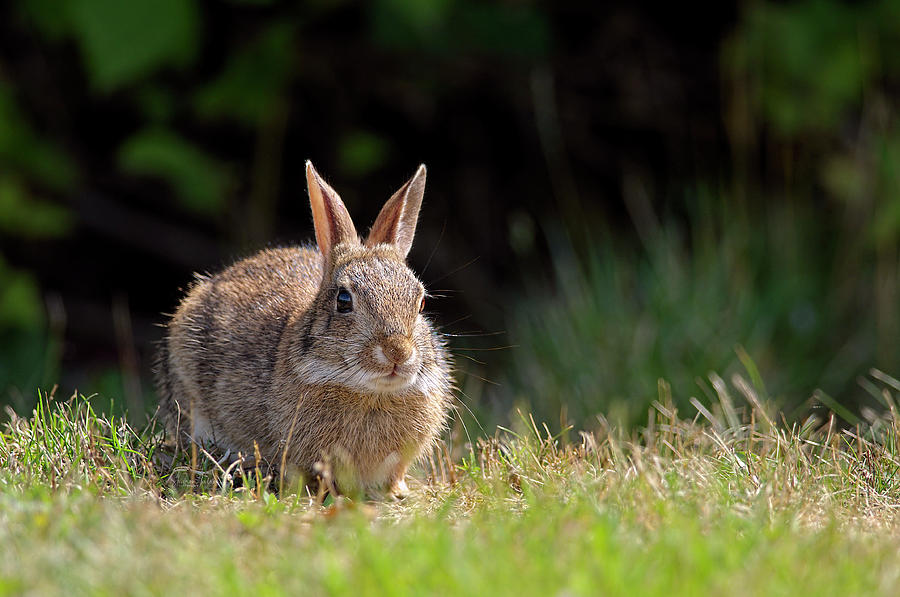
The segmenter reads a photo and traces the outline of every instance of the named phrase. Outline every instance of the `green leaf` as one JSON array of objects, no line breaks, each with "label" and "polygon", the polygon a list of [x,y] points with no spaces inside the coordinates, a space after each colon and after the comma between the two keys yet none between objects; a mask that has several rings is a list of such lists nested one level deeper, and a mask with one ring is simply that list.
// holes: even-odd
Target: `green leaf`
[{"label": "green leaf", "polygon": [[147,121],[155,123],[162,123],[170,120],[175,110],[175,101],[172,93],[162,86],[150,84],[141,88],[136,95],[137,102]]},{"label": "green leaf", "polygon": [[549,28],[542,14],[526,6],[508,6],[501,4],[472,3],[465,5],[456,26],[458,38],[466,40],[471,48],[487,54],[517,58],[537,58],[547,54],[550,44],[550,35]]},{"label": "green leaf", "polygon": [[371,26],[374,39],[383,46],[404,50],[442,54],[459,52],[521,58],[536,58],[546,54],[550,44],[550,32],[546,20],[540,12],[524,3],[487,3],[458,0],[379,0],[373,4]]},{"label": "green leaf", "polygon": [[18,7],[23,16],[47,38],[54,41],[58,41],[69,33],[70,27],[69,11],[60,9],[60,2],[56,0],[18,0]]},{"label": "green leaf", "polygon": [[879,246],[889,246],[900,238],[900,131],[892,131],[886,135],[881,144],[881,150],[878,155],[878,185],[877,192],[879,199],[877,206],[877,211],[872,223],[872,232],[875,244]]},{"label": "green leaf", "polygon": [[43,313],[41,296],[36,283],[29,274],[11,269],[0,255],[0,329],[34,330],[43,324]]},{"label": "green leaf", "polygon": [[73,187],[77,179],[77,171],[68,156],[55,146],[36,135],[15,103],[11,90],[0,83],[0,166],[18,173],[28,180],[57,191],[64,191]]},{"label": "green leaf", "polygon": [[229,179],[228,173],[222,165],[204,152],[170,130],[159,128],[150,128],[137,133],[125,142],[119,152],[119,163],[123,170],[133,174],[158,177],[169,183],[183,204],[189,209],[198,213],[211,214],[222,208]]},{"label": "green leaf", "polygon": [[389,146],[386,140],[375,134],[363,131],[355,131],[343,137],[340,142],[338,150],[340,168],[350,176],[363,176],[372,172],[384,164],[389,152]]},{"label": "green leaf", "polygon": [[860,201],[866,188],[867,182],[865,174],[858,161],[854,156],[841,154],[833,156],[824,161],[821,171],[821,178],[824,185],[832,194],[841,200],[850,203]]},{"label": "green leaf", "polygon": [[0,178],[0,231],[15,236],[27,238],[45,238],[62,236],[69,232],[72,226],[72,218],[69,210],[61,206],[32,197],[21,183],[9,176]]},{"label": "green leaf", "polygon": [[858,107],[862,100],[863,92],[875,71],[871,46],[859,42],[871,22],[865,9],[832,0],[808,0],[800,3],[772,4],[766,3],[754,5],[748,18],[738,31],[735,58],[760,79],[759,97],[765,114],[777,131],[787,135],[832,130],[848,110]]},{"label": "green leaf", "polygon": [[198,44],[199,20],[194,0],[74,0],[68,6],[71,15],[72,25],[94,85],[98,90],[106,92],[135,81],[165,66],[185,66],[193,59]]},{"label": "green leaf", "polygon": [[196,112],[207,118],[232,118],[250,125],[256,125],[271,110],[273,103],[282,93],[294,66],[293,26],[280,23],[271,27],[251,44],[233,55],[220,75],[198,92],[195,101]]}]

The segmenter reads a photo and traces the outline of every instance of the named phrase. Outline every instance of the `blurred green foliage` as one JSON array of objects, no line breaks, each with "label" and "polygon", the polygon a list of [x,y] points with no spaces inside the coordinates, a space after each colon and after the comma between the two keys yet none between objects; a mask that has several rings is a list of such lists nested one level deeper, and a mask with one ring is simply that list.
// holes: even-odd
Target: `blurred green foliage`
[{"label": "blurred green foliage", "polygon": [[[838,396],[871,364],[895,371],[900,362],[896,340],[900,335],[900,124],[895,90],[900,86],[900,2],[885,0],[856,4],[830,0],[747,3],[721,54],[726,123],[733,160],[720,180],[696,180],[672,212],[661,212],[659,229],[638,230],[642,245],[615,237],[600,221],[550,221],[546,212],[512,219],[508,241],[524,255],[543,231],[552,254],[552,274],[524,273],[531,285],[511,309],[509,329],[518,348],[511,352],[503,408],[526,398],[537,415],[554,422],[565,404],[569,419],[584,425],[599,411],[633,422],[657,395],[657,378],[668,379],[681,399],[708,390],[707,372],[759,367],[768,393],[788,407],[800,406],[817,385]],[[303,53],[304,44],[326,44],[338,55],[352,47],[315,29],[316,19],[346,6],[326,0],[299,5],[241,0],[248,22],[223,43],[204,28],[219,5],[190,0],[17,0],[16,10],[48,47],[70,51],[86,93],[122,112],[130,129],[109,134],[110,156],[77,155],[32,113],[0,66],[0,233],[24,242],[61,238],[75,230],[72,196],[94,184],[87,175],[111,166],[122,179],[162,181],[172,192],[160,198],[208,223],[241,222],[241,241],[264,242],[280,184],[281,145],[296,104],[331,109],[292,100],[312,93],[297,82],[341,86],[327,64],[316,64]],[[397,99],[411,89],[411,112],[428,115],[457,82],[451,64],[460,71],[476,60],[525,73],[554,68],[553,8],[531,2],[483,2],[472,0],[373,0],[361,13],[369,43],[385,53],[376,60],[395,59],[415,75],[415,89],[391,82],[377,93]],[[9,265],[0,254],[0,394],[55,382],[59,338],[52,338],[39,284],[31,273]],[[335,100],[326,143],[342,175],[358,179],[376,172],[401,153],[401,144],[347,106],[356,101],[352,87]],[[590,71],[571,59],[575,83],[575,116],[609,91],[591,89]],[[504,100],[526,122],[539,107],[526,73]],[[247,163],[233,169],[234,156],[216,146],[221,129],[238,129],[248,136]],[[567,139],[550,134],[550,166],[559,169]],[[98,383],[109,397],[122,385],[121,375],[111,372]],[[617,54],[580,46],[586,61]],[[494,155],[478,166],[489,170],[510,156]],[[478,142],[480,131],[461,131],[461,143]],[[464,82],[480,92],[490,86],[477,77]],[[484,180],[472,172],[452,173],[475,182]],[[208,45],[216,59],[203,62]]]},{"label": "blurred green foliage", "polygon": [[59,356],[57,343],[47,333],[46,324],[41,294],[31,274],[11,268],[0,255],[0,392],[9,397],[18,408],[31,403],[36,396],[38,387],[51,385],[58,374],[57,360]]},{"label": "blurred green foliage", "polygon": [[[39,197],[43,192],[52,195],[69,191],[78,181],[77,168],[66,154],[34,131],[16,104],[13,90],[0,78],[0,235],[24,240],[49,239],[68,234],[73,224],[71,212],[64,205]],[[53,384],[58,373],[58,341],[50,336],[45,315],[43,298],[33,275],[9,265],[0,251],[0,396],[12,395],[15,402],[30,401],[39,385]]]},{"label": "blurred green foliage", "polygon": [[[530,294],[541,299],[521,301],[509,324],[517,352],[511,360],[510,388],[538,417],[590,426],[598,410],[628,424],[638,422],[659,394],[657,379],[669,381],[678,406],[689,409],[688,398],[712,395],[710,372],[726,375],[749,368],[762,391],[790,413],[813,405],[810,397],[815,387],[837,396],[851,395],[857,378],[873,365],[895,371],[900,365],[900,127],[895,90],[900,83],[900,4],[890,1],[853,4],[830,0],[808,0],[794,3],[753,2],[723,52],[722,69],[729,86],[734,178],[687,200],[686,220],[662,214],[660,227],[640,230],[645,222],[635,222],[645,243],[639,248],[615,241],[609,232],[586,231],[593,244],[580,253],[564,228],[545,227],[555,266],[552,276],[540,278]],[[568,230],[577,236],[585,224],[570,221]]]},{"label": "blurred green foliage", "polygon": [[882,22],[880,12],[889,2],[863,7],[831,0],[808,0],[803,2],[786,4],[760,3],[752,5],[733,45],[735,55],[731,58],[743,69],[761,69],[762,83],[757,89],[757,100],[777,131],[783,134],[813,132],[832,133],[845,117],[847,108],[860,104],[866,86],[875,72],[876,61],[875,48],[868,48],[864,39],[877,35],[877,30],[896,26],[888,21]]},{"label": "blurred green foliage", "polygon": [[390,48],[415,52],[425,51],[436,54],[459,52],[514,58],[534,59],[546,55],[550,45],[550,35],[546,18],[537,8],[527,3],[491,3],[466,0],[376,0],[372,6],[372,34],[377,43]]},{"label": "blurred green foliage", "polygon": [[742,82],[737,90],[750,92],[757,117],[780,139],[795,143],[809,158],[808,171],[801,170],[791,175],[794,179],[820,180],[830,195],[863,220],[867,239],[877,245],[894,245],[900,233],[900,127],[894,90],[900,81],[900,4],[892,0],[850,4],[834,0],[807,0],[794,3],[752,3],[740,28],[723,52],[724,68],[734,81]]},{"label": "blurred green foliage", "polygon": [[[733,373],[758,369],[765,384],[757,389],[789,413],[807,404],[813,388],[822,387],[838,395],[849,394],[856,377],[878,361],[897,363],[898,353],[876,355],[879,334],[890,333],[866,310],[866,299],[853,296],[854,288],[877,280],[873,266],[857,273],[857,278],[845,279],[840,264],[842,256],[829,250],[828,232],[807,224],[815,219],[812,211],[786,206],[772,211],[766,218],[749,222],[723,212],[716,198],[696,202],[687,231],[671,224],[650,237],[642,251],[599,238],[586,257],[577,257],[565,235],[555,230],[550,237],[555,267],[549,284],[557,290],[549,296],[539,283],[529,290],[530,299],[519,304],[509,327],[515,346],[508,382],[537,418],[557,422],[563,413],[575,424],[592,426],[592,416],[599,412],[619,422],[638,424],[652,401],[660,398],[656,380],[669,382],[677,405],[687,409],[691,395],[704,401],[714,392],[708,376],[713,372],[726,378]],[[900,302],[890,315],[900,322]]]},{"label": "blurred green foliage", "polygon": [[359,177],[372,172],[382,165],[388,156],[389,150],[388,142],[376,134],[366,131],[353,131],[341,138],[338,149],[339,164],[343,172],[355,177]]},{"label": "blurred green foliage", "polygon": [[195,104],[199,114],[206,118],[228,118],[252,126],[258,125],[272,111],[274,102],[283,94],[295,67],[294,28],[286,23],[275,23],[250,43],[238,49],[230,56],[221,73],[197,92]]},{"label": "blurred green foliage", "polygon": [[166,66],[183,67],[190,64],[197,51],[200,33],[198,9],[195,0],[131,0],[124,2],[113,0],[73,0],[61,3],[50,0],[21,0],[20,5],[22,9],[49,39],[58,40],[71,37],[80,48],[87,71],[94,86],[99,92],[108,92],[140,80]]},{"label": "blurred green foliage", "polygon": [[71,189],[79,178],[76,167],[67,155],[59,148],[35,133],[29,125],[29,121],[18,107],[11,87],[0,78],[0,164],[3,168],[0,172],[6,176],[14,176],[40,182],[41,186],[57,191],[65,191]]},{"label": "blurred green foliage", "polygon": [[0,328],[11,332],[20,331],[31,331],[40,328],[44,322],[44,317],[40,293],[33,278],[26,273],[14,270],[0,258],[0,279],[3,283],[0,287]]},{"label": "blurred green foliage", "polygon": [[60,236],[68,232],[72,224],[70,213],[62,206],[35,198],[18,179],[9,176],[0,178],[0,232],[25,238],[44,238]]},{"label": "blurred green foliage", "polygon": [[190,210],[211,215],[216,214],[224,202],[228,180],[227,170],[213,158],[172,131],[160,128],[152,128],[137,132],[120,147],[119,164],[124,171],[137,175],[155,175],[169,182],[184,205]]}]

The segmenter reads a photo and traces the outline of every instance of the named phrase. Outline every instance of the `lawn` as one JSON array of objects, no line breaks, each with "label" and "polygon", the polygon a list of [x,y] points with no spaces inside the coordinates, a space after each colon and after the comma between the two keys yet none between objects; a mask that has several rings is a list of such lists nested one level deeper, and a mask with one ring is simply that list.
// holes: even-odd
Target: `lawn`
[{"label": "lawn", "polygon": [[850,428],[825,409],[800,424],[788,425],[761,403],[751,384],[736,376],[729,385],[718,384],[718,403],[678,414],[662,390],[644,429],[629,434],[611,427],[600,417],[594,432],[555,436],[524,414],[516,426],[470,442],[451,441],[415,471],[410,497],[401,502],[308,496],[290,481],[216,467],[203,453],[179,456],[169,465],[154,429],[136,431],[124,421],[97,414],[86,399],[45,400],[30,417],[13,417],[0,438],[0,594],[233,594],[476,595],[895,595],[900,593],[900,418],[896,411],[900,381],[875,370],[866,385],[883,401],[883,411]]}]

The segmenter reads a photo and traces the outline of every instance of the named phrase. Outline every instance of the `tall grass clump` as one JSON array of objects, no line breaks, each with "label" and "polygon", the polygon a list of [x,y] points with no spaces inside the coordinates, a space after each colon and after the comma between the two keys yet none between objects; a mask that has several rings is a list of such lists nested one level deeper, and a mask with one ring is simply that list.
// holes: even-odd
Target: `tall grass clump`
[{"label": "tall grass clump", "polygon": [[154,446],[144,438],[123,418],[99,415],[86,397],[76,395],[64,402],[55,401],[50,394],[41,394],[30,417],[21,417],[8,407],[9,420],[0,436],[0,472],[7,485],[26,487],[37,485],[48,485],[52,490],[74,488],[82,489],[89,488],[101,495],[125,495],[133,493],[142,481],[154,477],[152,463]]},{"label": "tall grass clump", "polygon": [[142,496],[166,500],[194,493],[205,495],[232,495],[253,490],[263,495],[274,481],[259,465],[251,464],[244,468],[245,460],[219,460],[202,446],[193,446],[190,451],[179,451],[166,441],[154,418],[136,428],[127,418],[97,411],[91,399],[77,393],[66,400],[55,400],[53,394],[41,393],[30,417],[22,417],[7,407],[8,420],[0,436],[0,483],[8,489],[48,488],[52,491],[85,492],[104,497]]},{"label": "tall grass clump", "polygon": [[[874,263],[861,259],[849,264],[830,232],[815,225],[811,214],[793,205],[755,215],[739,214],[708,201],[698,203],[685,225],[667,225],[645,231],[643,245],[623,245],[605,236],[578,252],[567,234],[549,229],[548,239],[553,255],[552,272],[534,281],[529,297],[514,310],[508,324],[514,349],[510,352],[507,388],[514,402],[545,420],[589,426],[598,411],[626,425],[639,422],[657,393],[657,379],[666,379],[683,408],[693,395],[706,403],[714,390],[707,378],[711,370],[727,375],[747,370],[760,391],[791,417],[800,416],[815,388],[854,408],[860,394],[854,380],[876,362],[889,369],[900,365],[900,350],[895,343],[879,342],[881,321],[872,304],[879,275]],[[900,321],[900,302],[887,315]]]}]

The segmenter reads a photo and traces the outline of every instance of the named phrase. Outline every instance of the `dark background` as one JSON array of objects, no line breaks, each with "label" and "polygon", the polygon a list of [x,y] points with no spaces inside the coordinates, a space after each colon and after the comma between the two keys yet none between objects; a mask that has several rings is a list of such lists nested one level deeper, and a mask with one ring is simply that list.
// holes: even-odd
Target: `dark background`
[{"label": "dark background", "polygon": [[898,373],[900,325],[900,138],[896,95],[900,74],[900,13],[895,2],[712,3],[702,7],[648,3],[410,0],[280,2],[172,0],[17,0],[0,6],[0,398],[20,410],[33,405],[39,387],[94,394],[134,413],[154,408],[150,370],[154,347],[192,272],[214,271],[257,248],[313,238],[302,165],[309,158],[343,197],[360,230],[370,224],[384,200],[423,162],[429,167],[425,202],[410,262],[437,297],[429,305],[457,353],[462,402],[485,421],[504,420],[517,405],[545,419],[590,426],[596,413],[639,422],[666,379],[678,405],[694,396],[714,402],[709,372],[744,374],[793,418],[831,400],[858,409],[877,402],[856,380],[872,366]]}]

